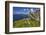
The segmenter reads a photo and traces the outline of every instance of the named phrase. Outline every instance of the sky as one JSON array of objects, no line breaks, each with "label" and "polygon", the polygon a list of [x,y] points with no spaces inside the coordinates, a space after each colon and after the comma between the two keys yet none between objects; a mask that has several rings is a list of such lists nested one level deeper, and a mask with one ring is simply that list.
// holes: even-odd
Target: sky
[{"label": "sky", "polygon": [[27,14],[31,11],[32,12],[36,12],[34,11],[39,10],[39,8],[35,8],[23,7],[13,7],[13,14]]}]

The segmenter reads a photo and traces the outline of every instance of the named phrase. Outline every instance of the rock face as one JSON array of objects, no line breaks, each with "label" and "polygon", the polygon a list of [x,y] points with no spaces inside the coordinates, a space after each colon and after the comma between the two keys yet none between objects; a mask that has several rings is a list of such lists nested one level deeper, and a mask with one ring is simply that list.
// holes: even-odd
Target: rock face
[{"label": "rock face", "polygon": [[36,20],[39,21],[40,19],[40,11],[38,9],[38,11],[31,13],[30,11],[29,17],[31,17],[31,18]]}]

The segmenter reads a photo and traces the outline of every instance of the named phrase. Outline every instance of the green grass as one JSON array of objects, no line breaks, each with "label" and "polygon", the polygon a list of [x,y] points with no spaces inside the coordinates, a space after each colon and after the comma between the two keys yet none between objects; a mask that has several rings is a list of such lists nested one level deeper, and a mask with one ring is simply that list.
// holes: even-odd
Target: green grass
[{"label": "green grass", "polygon": [[26,23],[25,24],[25,20],[17,20],[13,22],[13,28],[17,28],[28,27],[39,27],[40,26],[40,22],[32,19],[28,21],[30,22],[30,24]]}]

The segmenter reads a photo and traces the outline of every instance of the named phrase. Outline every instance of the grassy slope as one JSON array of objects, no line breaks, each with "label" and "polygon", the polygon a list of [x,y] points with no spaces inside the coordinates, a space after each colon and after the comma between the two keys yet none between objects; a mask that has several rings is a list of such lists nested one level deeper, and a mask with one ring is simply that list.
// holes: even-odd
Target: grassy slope
[{"label": "grassy slope", "polygon": [[13,22],[13,26],[14,28],[18,28],[21,27],[19,28],[24,27],[39,27],[40,26],[40,22],[38,21],[33,20],[29,20],[30,24],[26,23],[25,24],[25,20],[18,20]]}]

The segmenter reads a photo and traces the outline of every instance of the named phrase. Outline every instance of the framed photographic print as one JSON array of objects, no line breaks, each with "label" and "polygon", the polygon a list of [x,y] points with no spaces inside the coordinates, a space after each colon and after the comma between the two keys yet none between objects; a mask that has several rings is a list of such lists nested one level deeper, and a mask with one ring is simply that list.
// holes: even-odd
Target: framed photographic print
[{"label": "framed photographic print", "polygon": [[24,2],[12,1],[5,1],[5,33],[8,34],[20,33],[24,33],[35,32],[44,32],[45,30],[45,4],[44,3],[40,3],[30,2]]}]

